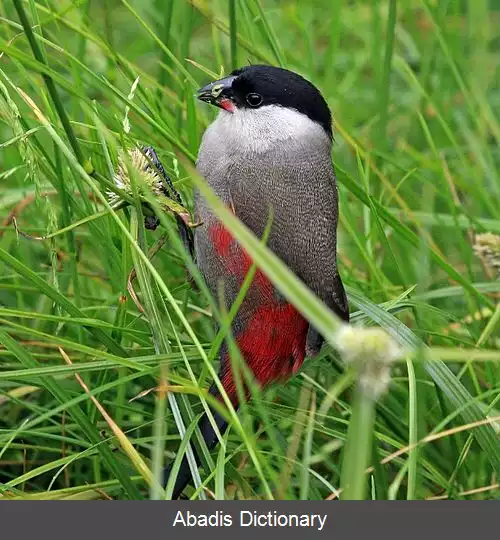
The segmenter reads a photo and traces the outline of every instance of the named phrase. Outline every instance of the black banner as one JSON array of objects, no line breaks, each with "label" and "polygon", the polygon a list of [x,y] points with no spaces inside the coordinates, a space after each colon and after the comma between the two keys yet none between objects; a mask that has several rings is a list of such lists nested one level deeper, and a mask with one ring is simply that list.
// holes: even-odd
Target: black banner
[{"label": "black banner", "polygon": [[381,538],[385,540],[449,538],[469,540],[482,534],[494,539],[498,534],[498,514],[500,508],[497,502],[444,501],[440,502],[398,502],[368,501],[364,502],[238,501],[181,502],[121,501],[1,501],[0,506],[1,538],[67,540],[96,540],[103,539],[138,540],[150,535],[156,538],[190,539],[211,538],[239,540],[249,539],[256,540],[287,538],[338,538],[344,540]]}]

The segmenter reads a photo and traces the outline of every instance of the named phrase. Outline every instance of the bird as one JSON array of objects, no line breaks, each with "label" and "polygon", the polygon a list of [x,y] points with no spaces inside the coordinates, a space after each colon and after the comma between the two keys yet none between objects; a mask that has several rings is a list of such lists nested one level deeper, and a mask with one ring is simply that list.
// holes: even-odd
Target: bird
[{"label": "bird", "polygon": [[[331,155],[333,141],[332,118],[328,104],[317,87],[298,73],[271,65],[249,65],[232,71],[227,77],[208,83],[197,91],[198,99],[219,108],[220,112],[203,134],[196,164],[197,171],[235,216],[259,238],[267,233],[267,246],[330,308],[344,321],[349,322],[348,302],[337,264],[338,191]],[[300,369],[306,357],[314,357],[320,351],[324,338],[280,292],[258,268],[231,325],[231,333],[257,384],[263,388],[272,383],[286,381]],[[201,224],[194,232],[194,260],[214,298],[223,290],[223,300],[228,311],[238,295],[245,277],[253,264],[252,259],[215,214],[197,190],[194,197],[195,220]],[[220,350],[219,380],[236,410],[239,404],[228,347],[226,342]],[[191,481],[190,467],[184,455],[171,497],[178,498]],[[206,414],[201,417],[198,425],[208,448],[213,449],[219,440]],[[227,421],[214,409],[213,415],[221,434],[228,428]],[[212,384],[209,391],[215,398],[222,399],[216,385]],[[172,466],[165,470],[164,483],[168,480]],[[200,462],[197,452],[193,449],[198,466]],[[266,230],[271,215],[270,229]]]}]

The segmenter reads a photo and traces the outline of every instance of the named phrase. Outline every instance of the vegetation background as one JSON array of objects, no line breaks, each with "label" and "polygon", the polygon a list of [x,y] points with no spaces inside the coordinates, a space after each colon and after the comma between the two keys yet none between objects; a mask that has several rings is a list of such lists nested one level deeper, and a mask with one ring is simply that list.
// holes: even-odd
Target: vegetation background
[{"label": "vegetation background", "polygon": [[[334,499],[340,496],[379,499],[497,499],[500,470],[499,424],[500,420],[499,281],[493,265],[500,255],[479,258],[473,247],[479,233],[500,234],[499,109],[500,2],[496,0],[285,1],[257,0],[2,0],[0,10],[0,497],[49,499],[168,498],[172,485],[165,492],[158,484],[162,466],[185,449],[203,405],[222,334],[214,336],[209,299],[186,278],[189,261],[174,231],[172,215],[155,207],[162,224],[156,231],[144,231],[142,215],[145,199],[155,204],[129,160],[121,163],[130,173],[133,188],[125,209],[111,210],[106,201],[121,150],[138,144],[153,145],[190,210],[192,201],[193,164],[202,132],[217,112],[195,101],[194,90],[216,76],[248,63],[271,63],[298,71],[319,86],[334,113],[335,129],[333,156],[338,176],[341,209],[339,259],[350,300],[353,325],[382,325],[407,352],[394,367],[391,388],[377,403],[363,400],[355,386],[356,369],[347,369],[330,347],[285,385],[258,392],[238,416],[218,451],[202,453],[204,467],[187,495],[196,498],[267,498]],[[321,328],[336,328],[336,318],[302,289],[259,242],[231,223],[259,266],[281,284],[284,293]],[[137,276],[131,283],[140,304],[132,300],[126,286],[133,267]],[[150,250],[167,234],[166,244],[154,255]],[[180,446],[182,424],[189,430]]]}]

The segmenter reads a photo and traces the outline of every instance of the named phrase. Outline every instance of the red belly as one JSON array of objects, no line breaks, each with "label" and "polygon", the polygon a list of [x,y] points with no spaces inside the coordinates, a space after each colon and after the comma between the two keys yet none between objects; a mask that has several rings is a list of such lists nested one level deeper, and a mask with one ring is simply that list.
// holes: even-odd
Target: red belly
[{"label": "red belly", "polygon": [[[241,353],[260,385],[264,386],[271,382],[288,378],[300,368],[304,360],[306,339],[309,324],[291,304],[281,302],[274,297],[272,284],[261,271],[257,269],[252,286],[257,288],[260,294],[251,296],[252,300],[256,298],[260,298],[252,308],[246,327],[235,338]],[[218,255],[223,259],[225,268],[228,274],[239,277],[241,284],[252,264],[252,260],[221,223],[215,223],[208,228],[209,237]],[[235,387],[231,369],[226,369],[222,381],[228,395],[234,395]]]}]

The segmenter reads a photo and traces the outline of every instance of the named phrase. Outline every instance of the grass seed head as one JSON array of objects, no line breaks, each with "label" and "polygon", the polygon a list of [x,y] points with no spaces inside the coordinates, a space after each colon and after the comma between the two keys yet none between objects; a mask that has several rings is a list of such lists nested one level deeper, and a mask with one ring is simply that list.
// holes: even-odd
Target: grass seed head
[{"label": "grass seed head", "polygon": [[346,364],[351,365],[358,371],[358,383],[364,392],[376,401],[387,389],[390,383],[390,372],[392,364],[404,354],[402,349],[382,328],[369,328],[355,327],[351,325],[343,325],[334,337],[334,345],[341,355]]},{"label": "grass seed head", "polygon": [[492,272],[496,273],[497,276],[500,276],[500,235],[496,235],[490,232],[476,235],[473,247],[474,251],[478,257],[480,257]]},{"label": "grass seed head", "polygon": [[[130,174],[132,168],[145,185],[138,185],[139,192],[146,187],[154,194],[158,196],[163,194],[162,187],[162,179],[157,172],[141,149],[136,146],[126,152],[120,151],[118,158],[118,164],[116,173],[114,179],[116,186],[132,196],[132,190]],[[119,196],[112,192],[108,192],[109,201],[113,203],[119,201]]]}]

